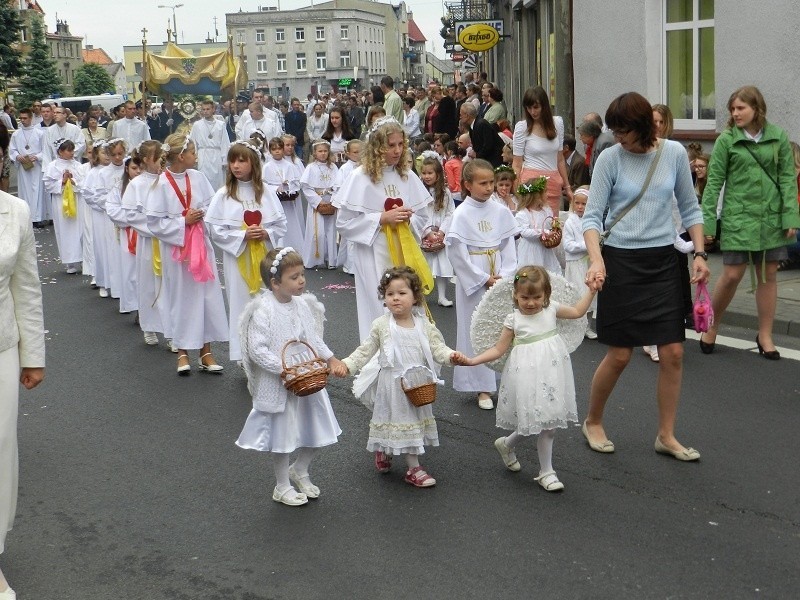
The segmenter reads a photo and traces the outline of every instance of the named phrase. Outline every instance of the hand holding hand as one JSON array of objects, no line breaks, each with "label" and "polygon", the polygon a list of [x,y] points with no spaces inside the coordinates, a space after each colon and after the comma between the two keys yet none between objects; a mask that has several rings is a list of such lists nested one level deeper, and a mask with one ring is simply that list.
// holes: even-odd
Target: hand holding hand
[{"label": "hand holding hand", "polygon": [[606,279],[606,272],[604,262],[601,260],[591,263],[585,277],[585,283],[592,291],[601,291]]},{"label": "hand holding hand", "polygon": [[332,357],[327,361],[333,375],[337,377],[345,377],[349,374],[349,370],[345,364],[345,363],[334,357]]},{"label": "hand holding hand", "polygon": [[450,362],[455,365],[466,366],[470,366],[470,360],[467,356],[460,352],[451,353]]}]

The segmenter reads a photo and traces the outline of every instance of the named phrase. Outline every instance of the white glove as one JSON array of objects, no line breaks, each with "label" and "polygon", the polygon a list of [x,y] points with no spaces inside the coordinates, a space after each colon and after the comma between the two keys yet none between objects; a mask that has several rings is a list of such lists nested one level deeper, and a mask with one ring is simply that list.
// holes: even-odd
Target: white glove
[{"label": "white glove", "polygon": [[233,114],[233,119],[234,123],[238,123],[239,119],[240,119],[240,115],[236,114],[234,116]]},{"label": "white glove", "polygon": [[168,118],[170,119],[167,119],[166,124],[169,128],[170,127],[173,125],[174,121],[172,118]]}]

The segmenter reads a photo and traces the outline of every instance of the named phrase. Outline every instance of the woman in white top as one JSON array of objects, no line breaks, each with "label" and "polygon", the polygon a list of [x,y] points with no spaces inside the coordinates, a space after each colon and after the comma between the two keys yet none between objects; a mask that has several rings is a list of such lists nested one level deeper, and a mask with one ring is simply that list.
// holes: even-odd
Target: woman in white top
[{"label": "woman in white top", "polygon": [[306,131],[309,144],[313,141],[321,138],[327,128],[329,117],[324,111],[324,107],[322,103],[318,103],[314,106],[312,115],[307,120]]},{"label": "woman in white top", "polygon": [[541,86],[527,89],[522,102],[525,113],[525,120],[516,124],[513,135],[513,157],[512,166],[517,176],[517,181],[522,184],[535,177],[544,176],[548,177],[547,202],[556,215],[561,209],[561,193],[562,189],[571,205],[572,199],[572,192],[569,185],[565,160],[562,153],[564,130],[562,117],[553,117],[549,100],[545,91]]},{"label": "woman in white top", "polygon": [[420,118],[418,113],[414,107],[415,105],[414,97],[408,96],[404,100],[403,127],[408,138],[412,140],[422,135],[420,128]]}]

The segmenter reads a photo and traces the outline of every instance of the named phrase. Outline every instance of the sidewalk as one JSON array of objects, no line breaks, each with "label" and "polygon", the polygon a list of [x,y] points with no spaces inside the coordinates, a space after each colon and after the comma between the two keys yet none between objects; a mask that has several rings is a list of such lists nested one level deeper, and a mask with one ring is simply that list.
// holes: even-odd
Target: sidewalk
[{"label": "sidewalk", "polygon": [[[778,299],[773,330],[775,334],[792,336],[800,339],[800,269],[777,272],[778,292]],[[725,313],[723,323],[739,326],[754,330],[758,328],[755,297],[751,290],[751,280],[748,266],[748,270],[740,283],[737,292]],[[709,254],[708,265],[711,271],[709,290],[713,292],[713,286],[723,270],[722,257],[720,253]]]}]

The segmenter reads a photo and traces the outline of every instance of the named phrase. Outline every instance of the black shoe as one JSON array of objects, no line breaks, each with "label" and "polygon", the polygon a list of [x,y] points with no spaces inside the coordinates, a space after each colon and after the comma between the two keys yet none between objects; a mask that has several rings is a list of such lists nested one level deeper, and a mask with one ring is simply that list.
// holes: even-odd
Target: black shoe
[{"label": "black shoe", "polygon": [[764,350],[759,341],[758,336],[756,336],[756,342],[758,350],[760,355],[769,360],[780,360],[780,354],[778,350],[766,351]]},{"label": "black shoe", "polygon": [[702,353],[707,355],[713,353],[715,349],[715,343],[707,343],[702,340],[702,334],[699,340],[700,349]]}]

